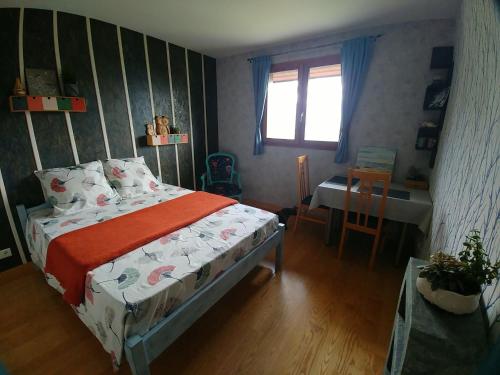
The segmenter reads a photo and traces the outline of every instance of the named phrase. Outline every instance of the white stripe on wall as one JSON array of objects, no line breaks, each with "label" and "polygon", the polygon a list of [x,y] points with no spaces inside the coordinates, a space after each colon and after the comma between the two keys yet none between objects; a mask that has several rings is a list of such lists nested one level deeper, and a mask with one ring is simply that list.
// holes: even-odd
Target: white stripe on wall
[{"label": "white stripe on wall", "polygon": [[[3,179],[2,173],[0,168],[0,191],[12,234],[14,238],[19,255],[23,263],[26,263],[26,258],[19,237],[12,214],[6,190]],[[24,87],[25,85],[24,58],[24,8],[20,8],[18,36],[18,50],[19,72],[19,77]],[[29,135],[36,167],[38,170],[42,170],[42,166],[34,133],[30,111],[24,111],[25,115],[28,132]]]},{"label": "white stripe on wall", "polygon": [[193,176],[194,190],[198,190],[196,188],[197,186],[195,169],[194,148],[194,138],[192,120],[191,96],[190,91],[190,81],[189,66],[188,51],[186,47],[185,52],[186,74],[188,94],[188,104],[189,114],[190,134],[191,141],[190,142],[191,147],[192,164],[192,172]]},{"label": "white stripe on wall", "polygon": [[174,145],[175,149],[175,154],[177,170],[178,186],[180,186],[180,172],[179,161],[178,148],[178,144],[176,144]]},{"label": "white stripe on wall", "polygon": [[130,132],[132,140],[132,142],[134,157],[137,157],[137,151],[135,139],[135,134],[133,126],[133,120],[131,110],[126,73],[123,51],[122,43],[121,32],[120,26],[117,26],[117,32],[119,52],[124,86],[128,117],[129,119]]},{"label": "white stripe on wall", "polygon": [[147,38],[145,34],[143,34],[144,48],[145,53],[146,69],[147,73],[148,85],[150,96],[150,100],[152,115],[154,119],[155,114],[154,101],[152,87],[151,74],[150,70],[149,57],[149,53],[147,41]]},{"label": "white stripe on wall", "polygon": [[89,53],[95,88],[97,102],[99,115],[100,119],[106,153],[108,159],[111,157],[107,133],[103,111],[97,74],[94,55],[91,28],[90,18],[86,17],[87,38],[88,38]]},{"label": "white stripe on wall", "polygon": [[15,224],[8,199],[6,190],[2,174],[0,169],[0,191],[5,209],[13,236],[16,244],[19,255],[24,265],[26,263],[26,259],[25,255]]},{"label": "white stripe on wall", "polygon": [[[59,85],[61,94],[64,94],[62,72],[60,55],[58,35],[58,22],[57,11],[53,10],[53,30],[54,46],[56,65],[58,80]],[[64,114],[71,146],[75,163],[76,164],[80,164],[75,140],[72,126],[71,119],[69,112],[65,111]]]},{"label": "white stripe on wall", "polygon": [[[174,126],[176,126],[175,108],[174,105],[174,96],[172,80],[171,68],[170,59],[169,47],[169,43],[167,43],[167,55],[168,69],[169,81],[171,102],[172,112],[172,121]],[[177,170],[178,186],[180,186],[180,171],[179,164],[178,149],[178,145],[176,144],[174,145],[175,149],[176,163]]]},{"label": "white stripe on wall", "polygon": [[[151,106],[152,118],[154,122],[155,114],[154,101],[153,94],[151,77],[149,59],[149,54],[148,49],[147,38],[145,34],[143,34],[144,46],[146,66],[147,75]],[[160,182],[162,182],[161,162],[160,161],[159,150],[158,146],[155,146],[156,152],[157,163],[158,167],[158,171]]]},{"label": "white stripe on wall", "polygon": [[205,57],[206,56],[202,55],[202,72],[203,102],[204,125],[205,139],[205,153],[207,158],[208,156],[208,135],[207,124],[206,103],[206,98],[205,77],[205,68],[204,70]]},{"label": "white stripe on wall", "polygon": [[[25,87],[24,61],[24,42],[23,38],[24,30],[24,8],[20,8],[19,24],[18,37],[18,49],[19,65],[19,69],[20,79]],[[42,166],[37,145],[32,122],[31,115],[30,111],[24,111],[25,115],[27,127],[31,145],[36,167],[38,170],[42,170]]]}]

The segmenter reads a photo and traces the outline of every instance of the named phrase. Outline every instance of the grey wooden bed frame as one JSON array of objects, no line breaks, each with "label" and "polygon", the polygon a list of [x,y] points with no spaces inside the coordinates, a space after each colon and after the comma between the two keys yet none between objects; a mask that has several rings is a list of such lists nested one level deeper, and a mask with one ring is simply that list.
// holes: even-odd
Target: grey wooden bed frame
[{"label": "grey wooden bed frame", "polygon": [[[149,364],[164,351],[184,332],[234,286],[259,264],[268,253],[275,249],[275,255],[274,274],[282,270],[284,233],[285,227],[281,222],[276,231],[261,244],[224,272],[216,279],[204,287],[183,303],[169,315],[164,318],[143,335],[133,335],[127,339],[124,346],[125,354],[133,375],[150,375]],[[44,204],[28,209],[23,205],[17,205],[17,211],[25,235],[28,216],[33,212],[50,207],[46,202]]]}]

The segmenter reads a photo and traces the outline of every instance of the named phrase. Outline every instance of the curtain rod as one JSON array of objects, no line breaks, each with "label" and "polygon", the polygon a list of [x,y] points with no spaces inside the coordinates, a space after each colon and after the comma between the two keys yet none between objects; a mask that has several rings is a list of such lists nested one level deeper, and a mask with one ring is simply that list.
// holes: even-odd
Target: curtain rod
[{"label": "curtain rod", "polygon": [[[326,47],[338,45],[340,45],[344,42],[348,40],[346,39],[347,40],[342,40],[311,47],[306,47],[298,49],[288,51],[284,52],[269,54],[270,57],[282,55],[286,54],[299,52]],[[248,57],[247,61],[252,62],[257,56],[249,58]],[[383,34],[379,34],[374,36],[376,40],[377,39],[383,36]]]}]

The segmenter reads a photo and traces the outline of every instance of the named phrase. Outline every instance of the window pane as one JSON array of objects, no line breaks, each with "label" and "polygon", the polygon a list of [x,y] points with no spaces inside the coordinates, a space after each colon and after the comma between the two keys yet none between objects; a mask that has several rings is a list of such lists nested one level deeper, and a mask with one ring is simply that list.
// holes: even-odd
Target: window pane
[{"label": "window pane", "polygon": [[297,99],[298,77],[298,70],[286,71],[271,73],[268,86],[267,113],[267,138],[272,138],[294,140],[295,136],[296,111]]},{"label": "window pane", "polygon": [[307,102],[306,119],[304,139],[311,141],[323,141],[334,142],[338,141],[340,128],[341,112],[342,90],[340,71],[340,65],[331,65],[312,68],[310,68],[307,93]]}]

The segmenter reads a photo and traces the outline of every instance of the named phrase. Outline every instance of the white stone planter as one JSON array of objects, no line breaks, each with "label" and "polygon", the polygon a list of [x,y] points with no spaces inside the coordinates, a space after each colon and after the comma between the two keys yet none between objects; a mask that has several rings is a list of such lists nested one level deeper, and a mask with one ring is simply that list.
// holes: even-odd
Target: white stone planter
[{"label": "white stone planter", "polygon": [[418,277],[416,283],[417,290],[431,303],[434,304],[442,309],[455,314],[468,314],[473,312],[479,307],[480,293],[466,296],[451,291],[440,289],[432,290],[430,282],[426,278]]}]

